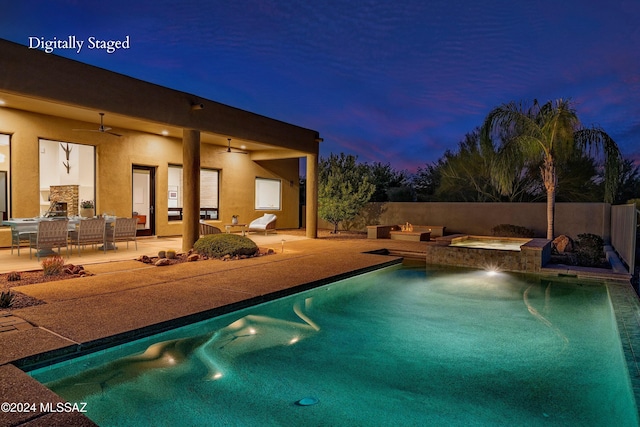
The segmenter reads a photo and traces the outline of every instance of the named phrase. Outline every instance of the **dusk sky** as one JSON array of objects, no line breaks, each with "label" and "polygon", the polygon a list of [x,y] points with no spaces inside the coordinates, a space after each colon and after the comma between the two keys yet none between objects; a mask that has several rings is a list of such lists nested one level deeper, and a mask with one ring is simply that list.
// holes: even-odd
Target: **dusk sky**
[{"label": "dusk sky", "polygon": [[124,40],[128,35],[131,47],[109,54],[100,49],[58,49],[53,53],[321,132],[321,155],[344,152],[357,155],[360,161],[390,163],[394,169],[411,171],[439,159],[447,148],[454,150],[465,134],[480,126],[489,110],[505,102],[571,98],[584,125],[599,125],[619,144],[625,156],[640,161],[640,0],[531,0],[293,1],[62,1],[0,0],[0,37],[29,47],[31,37],[65,40],[71,35],[80,40]]}]

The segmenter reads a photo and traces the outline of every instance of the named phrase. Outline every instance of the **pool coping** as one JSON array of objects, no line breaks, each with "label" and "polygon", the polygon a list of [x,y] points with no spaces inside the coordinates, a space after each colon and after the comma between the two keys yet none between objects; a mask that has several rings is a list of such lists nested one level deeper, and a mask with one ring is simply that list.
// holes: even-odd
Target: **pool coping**
[{"label": "pool coping", "polygon": [[632,389],[635,397],[638,413],[640,419],[640,300],[630,283],[626,285],[619,282],[605,282],[609,295],[616,321],[618,331],[627,367]]},{"label": "pool coping", "polygon": [[153,324],[140,328],[86,342],[77,343],[61,348],[21,358],[11,362],[15,367],[27,372],[86,355],[177,328],[254,306],[277,299],[319,287],[341,280],[402,263],[402,258],[394,257],[393,259],[377,264],[342,273],[321,279],[303,283],[295,286],[256,296],[232,303]]}]

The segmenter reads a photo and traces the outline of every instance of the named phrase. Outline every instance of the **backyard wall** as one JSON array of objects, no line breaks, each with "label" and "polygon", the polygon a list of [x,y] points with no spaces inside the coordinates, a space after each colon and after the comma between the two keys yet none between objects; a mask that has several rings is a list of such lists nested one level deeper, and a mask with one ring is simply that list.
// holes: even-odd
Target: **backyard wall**
[{"label": "backyard wall", "polygon": [[[511,224],[526,227],[533,230],[536,237],[546,238],[546,203],[476,203],[454,202],[391,202],[387,203],[369,203],[357,219],[348,224],[341,224],[341,229],[366,231],[366,225],[395,224],[403,224],[407,222],[415,225],[446,226],[445,234],[457,233],[479,235],[491,235],[491,229],[499,224]],[[602,236],[605,241],[609,242],[611,237],[610,226],[611,205],[604,203],[557,203],[555,215],[555,236],[565,234],[575,239],[580,233],[590,233]],[[331,229],[332,225],[320,219],[317,227]]]}]

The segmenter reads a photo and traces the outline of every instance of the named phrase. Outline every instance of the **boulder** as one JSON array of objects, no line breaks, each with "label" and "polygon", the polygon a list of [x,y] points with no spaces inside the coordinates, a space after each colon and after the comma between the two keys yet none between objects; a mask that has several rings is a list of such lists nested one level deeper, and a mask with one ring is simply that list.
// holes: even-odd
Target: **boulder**
[{"label": "boulder", "polygon": [[169,265],[171,264],[171,260],[167,258],[161,258],[157,260],[154,265],[157,266],[164,266]]},{"label": "boulder", "polygon": [[187,262],[192,262],[197,261],[199,260],[199,256],[200,255],[193,253],[187,256]]},{"label": "boulder", "polygon": [[560,235],[554,239],[552,243],[557,252],[561,254],[568,252],[573,252],[574,248],[572,239],[565,235]]}]

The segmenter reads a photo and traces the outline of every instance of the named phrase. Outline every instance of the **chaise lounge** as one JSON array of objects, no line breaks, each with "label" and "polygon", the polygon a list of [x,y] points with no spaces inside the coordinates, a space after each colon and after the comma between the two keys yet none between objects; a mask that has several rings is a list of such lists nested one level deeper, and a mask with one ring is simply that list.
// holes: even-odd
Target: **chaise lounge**
[{"label": "chaise lounge", "polygon": [[266,212],[263,216],[251,222],[248,227],[248,231],[264,231],[266,236],[269,231],[276,232],[276,224],[277,216],[274,214],[266,214]]}]

